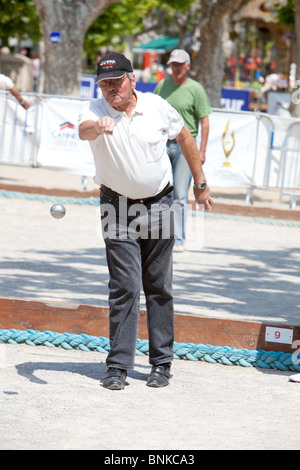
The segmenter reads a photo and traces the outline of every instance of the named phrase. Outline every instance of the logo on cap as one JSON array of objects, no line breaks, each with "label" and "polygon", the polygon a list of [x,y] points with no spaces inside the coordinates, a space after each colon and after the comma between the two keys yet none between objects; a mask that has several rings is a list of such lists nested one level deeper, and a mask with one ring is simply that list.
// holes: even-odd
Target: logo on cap
[{"label": "logo on cap", "polygon": [[101,63],[100,64],[101,68],[105,68],[114,67],[112,66],[116,65],[116,61],[114,60],[107,60]]}]

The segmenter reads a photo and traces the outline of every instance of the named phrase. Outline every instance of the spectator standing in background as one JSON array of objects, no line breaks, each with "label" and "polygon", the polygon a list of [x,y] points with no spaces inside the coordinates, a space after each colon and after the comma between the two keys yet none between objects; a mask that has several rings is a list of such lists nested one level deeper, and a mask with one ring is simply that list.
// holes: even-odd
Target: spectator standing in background
[{"label": "spectator standing in background", "polygon": [[0,75],[0,89],[8,90],[17,100],[24,109],[26,110],[30,107],[30,103],[23,98],[22,97],[18,90],[11,79],[5,75],[1,74]]},{"label": "spectator standing in background", "polygon": [[[186,126],[196,141],[200,123],[201,129],[200,158],[202,166],[205,162],[206,156],[206,150],[209,132],[209,115],[212,111],[210,103],[206,93],[201,84],[189,78],[190,62],[190,56],[185,50],[179,49],[175,49],[171,54],[167,64],[172,70],[172,76],[159,82],[154,92],[167,100],[172,107],[176,109],[183,119]],[[172,164],[173,174],[174,199],[175,239],[174,252],[183,252],[186,235],[186,223],[188,199],[188,193],[192,177],[190,169],[186,161],[176,140],[169,140],[167,143],[167,151]],[[205,189],[206,182],[203,181],[201,189]]]}]

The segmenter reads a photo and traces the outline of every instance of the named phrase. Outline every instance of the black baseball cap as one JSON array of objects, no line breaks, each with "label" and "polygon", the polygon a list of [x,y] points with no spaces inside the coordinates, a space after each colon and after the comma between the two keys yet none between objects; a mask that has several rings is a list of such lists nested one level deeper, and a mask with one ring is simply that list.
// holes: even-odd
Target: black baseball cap
[{"label": "black baseball cap", "polygon": [[113,52],[108,54],[101,58],[97,65],[97,75],[96,82],[106,79],[115,79],[123,77],[127,73],[134,72],[130,61],[122,54]]}]

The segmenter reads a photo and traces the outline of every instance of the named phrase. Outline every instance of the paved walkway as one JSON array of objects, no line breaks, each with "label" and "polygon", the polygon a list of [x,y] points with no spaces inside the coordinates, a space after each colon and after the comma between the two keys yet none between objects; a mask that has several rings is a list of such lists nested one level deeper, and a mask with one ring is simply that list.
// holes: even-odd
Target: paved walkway
[{"label": "paved walkway", "polygon": [[[231,200],[221,197],[223,207],[228,208],[229,215],[216,211],[204,216],[199,210],[196,217],[190,213],[188,220],[188,237],[185,253],[174,253],[174,291],[176,312],[204,316],[241,320],[273,321],[290,325],[300,325],[299,277],[300,267],[299,232],[300,224],[297,219],[300,210],[285,209],[284,213],[295,215],[293,220],[281,220],[230,214]],[[3,251],[1,257],[0,280],[0,296],[74,302],[107,306],[107,269],[104,246],[99,221],[99,207],[91,205],[66,204],[67,214],[64,219],[58,220],[52,218],[49,213],[52,202],[48,201],[0,197],[0,213],[1,217],[0,240]],[[33,187],[80,189],[81,177],[47,170],[0,166],[2,181]],[[285,206],[270,194],[266,196],[264,191],[264,197],[272,198],[271,202],[265,199],[259,203],[261,208]],[[244,201],[239,201],[239,212],[244,213]],[[89,179],[88,190],[96,189],[94,183]],[[215,193],[221,189],[213,188]]]},{"label": "paved walkway", "polygon": [[[110,392],[99,385],[105,370],[105,354],[5,344],[0,346],[0,395],[1,417],[0,449],[90,449],[119,450],[156,449],[160,450],[217,449],[299,449],[300,422],[299,417],[299,385],[289,382],[290,373],[188,361],[174,360],[173,375],[170,387],[160,390],[146,388],[146,379],[150,369],[147,357],[136,357],[136,369],[129,374],[127,387],[121,392]],[[174,254],[174,291],[176,312],[230,319],[275,321],[287,325],[300,325],[299,277],[300,259],[298,222],[259,219],[214,213],[204,217],[200,211],[197,217],[189,216],[189,236],[186,252]],[[0,197],[0,296],[42,300],[51,300],[94,305],[107,305],[107,271],[103,241],[100,234],[99,207],[87,205],[66,204],[67,214],[64,219],[54,220],[49,213],[51,202]],[[0,166],[0,184],[25,184],[33,186],[80,188],[80,177],[41,170]],[[234,192],[219,199],[230,208],[234,199],[242,209],[244,201]],[[258,200],[260,207],[284,206],[274,198],[270,202]],[[220,188],[212,188],[215,194],[221,194]],[[285,211],[290,211],[286,202]]]},{"label": "paved walkway", "polygon": [[99,383],[105,372],[105,355],[92,352],[68,351],[43,347],[4,345],[6,362],[0,369],[0,396],[1,418],[0,449],[48,449],[103,450],[105,454],[99,454],[99,465],[106,454],[110,456],[115,450],[160,450],[175,454],[178,450],[225,449],[299,449],[300,422],[299,417],[299,385],[288,381],[290,373],[205,363],[175,360],[172,367],[173,377],[169,386],[162,389],[151,389],[145,385],[150,368],[146,357],[137,356],[135,370],[129,373],[128,384],[123,391],[111,391],[103,388]]}]

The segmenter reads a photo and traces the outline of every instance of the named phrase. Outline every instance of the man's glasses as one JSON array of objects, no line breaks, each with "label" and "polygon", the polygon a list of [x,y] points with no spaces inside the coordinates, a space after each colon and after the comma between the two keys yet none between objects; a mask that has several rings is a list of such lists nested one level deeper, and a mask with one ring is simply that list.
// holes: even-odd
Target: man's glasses
[{"label": "man's glasses", "polygon": [[127,76],[127,74],[124,75],[124,76],[120,78],[114,79],[101,80],[99,83],[99,85],[101,89],[105,89],[110,87],[114,87],[118,88],[121,87],[125,80]]}]

